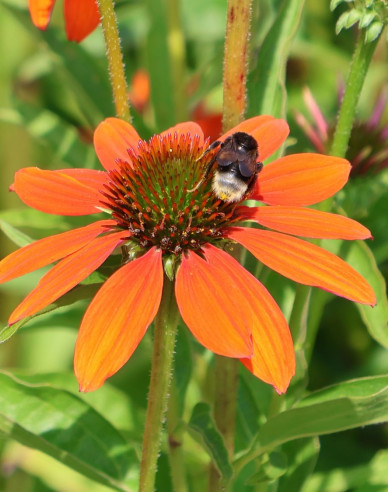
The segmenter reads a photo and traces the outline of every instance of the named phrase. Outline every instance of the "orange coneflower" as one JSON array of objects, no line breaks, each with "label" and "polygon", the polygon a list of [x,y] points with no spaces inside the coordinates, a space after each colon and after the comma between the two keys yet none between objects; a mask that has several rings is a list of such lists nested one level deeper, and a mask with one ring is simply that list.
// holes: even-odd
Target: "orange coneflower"
[{"label": "orange coneflower", "polygon": [[[65,26],[67,37],[70,41],[80,42],[94,30],[98,25],[100,21],[100,16],[96,0],[64,0],[64,10]],[[29,0],[29,8],[32,20],[35,26],[42,30],[46,29],[49,23],[55,2],[55,0]]]},{"label": "orange coneflower", "polygon": [[[97,221],[85,227],[40,240],[15,252],[0,262],[0,281],[7,281],[60,259],[9,317],[10,324],[36,313],[71,289],[99,267],[118,245],[126,246],[129,259],[102,286],[87,309],[81,325],[75,351],[75,371],[82,391],[94,390],[122,367],[131,356],[158,311],[165,277],[164,264],[174,265],[167,275],[174,280],[176,299],[183,320],[200,343],[217,354],[238,359],[255,375],[282,392],[286,390],[295,369],[293,345],[287,323],[280,309],[264,286],[235,260],[227,251],[227,246],[236,242],[244,246],[264,264],[283,275],[303,284],[316,286],[357,302],[374,305],[375,296],[369,284],[354,270],[338,257],[311,243],[293,236],[297,235],[314,238],[361,239],[371,237],[368,229],[350,219],[304,207],[327,198],[342,188],[348,178],[351,165],[344,159],[314,154],[299,154],[281,158],[265,166],[250,196],[266,206],[252,207],[221,201],[212,192],[212,173],[198,186],[205,168],[218,149],[203,154],[208,145],[198,124],[190,122],[182,123],[144,142],[130,124],[111,117],[99,125],[94,136],[95,149],[105,171],[70,169],[54,171],[27,168],[17,171],[13,188],[26,204],[46,213],[65,215],[81,215],[109,211],[110,219]],[[258,142],[260,160],[265,160],[282,144],[288,134],[287,123],[269,116],[259,116],[247,120],[221,137],[221,142],[235,132],[246,132]],[[266,228],[251,228],[240,225],[245,221],[252,221]]]}]

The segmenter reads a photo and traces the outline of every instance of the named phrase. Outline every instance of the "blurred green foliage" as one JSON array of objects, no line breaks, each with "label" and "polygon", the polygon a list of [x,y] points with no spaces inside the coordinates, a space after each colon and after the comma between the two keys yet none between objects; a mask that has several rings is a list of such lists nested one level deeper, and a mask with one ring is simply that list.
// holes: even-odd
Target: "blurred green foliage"
[{"label": "blurred green foliage", "polygon": [[[18,168],[35,165],[50,169],[82,167],[100,169],[92,145],[92,131],[101,119],[114,114],[102,33],[99,28],[80,45],[67,42],[61,24],[60,5],[56,6],[52,26],[43,33],[32,27],[24,0],[1,0],[0,7],[0,200],[1,258],[30,237],[35,239],[82,224],[83,219],[49,216],[27,209],[8,188]],[[248,115],[264,108],[286,116],[292,130],[287,149],[290,154],[314,149],[293,119],[295,110],[306,113],[301,90],[308,85],[329,121],[336,118],[338,83],[345,79],[355,40],[355,28],[335,34],[336,24],[347,8],[343,3],[331,13],[328,0],[307,0],[296,19],[282,19],[281,0],[258,0],[253,3],[252,34],[252,70],[249,85]],[[26,403],[42,394],[40,402],[71,399],[78,413],[91,412],[117,445],[123,447],[133,465],[139,452],[150,371],[151,336],[146,336],[127,365],[96,393],[79,396],[71,370],[74,341],[86,302],[80,299],[76,304],[65,303],[30,322],[0,348],[0,366],[11,372],[0,372],[0,394],[5,403],[8,392],[20,391]],[[359,428],[315,439],[308,411],[293,421],[293,414],[283,415],[282,425],[291,430],[304,423],[297,439],[281,446],[282,457],[267,455],[243,468],[233,490],[252,492],[262,490],[256,485],[279,478],[278,491],[388,491],[387,468],[388,424],[363,428],[368,423],[383,421],[388,404],[385,394],[375,388],[360,395],[372,406],[376,398],[381,406],[379,416],[361,419]],[[360,377],[388,375],[388,351],[371,336],[387,339],[385,285],[382,279],[379,285],[382,307],[366,320],[350,302],[327,295],[309,371],[309,392],[338,383]],[[117,490],[132,490],[131,466],[124,466],[122,475],[100,465],[100,476],[89,470],[78,454],[71,452],[62,460],[97,481],[98,485],[58,464],[38,451],[22,447],[13,439],[57,457],[67,450],[52,435],[43,446],[28,433],[44,433],[34,418],[23,420],[2,402],[0,430],[13,438],[1,441],[0,491],[9,492],[17,490],[43,492],[65,490],[75,492],[108,490],[116,478],[121,483]],[[145,110],[134,111],[134,124],[143,139],[177,122],[167,55],[162,43],[166,30],[162,1],[120,0],[116,6],[128,80],[141,68],[150,74],[151,96]],[[200,102],[209,114],[222,110],[222,64],[226,0],[181,0],[181,11],[185,45],[186,74],[182,82],[187,94],[186,114],[190,117]],[[212,356],[197,344],[182,325],[177,349],[176,374],[185,419],[194,429],[195,419],[204,418],[207,431],[184,439],[194,491],[204,490],[206,479],[201,471],[209,459],[208,454],[225,456],[207,413],[212,391],[209,375],[212,371]],[[386,279],[388,274],[387,194],[388,171],[356,178],[350,182],[335,204],[370,228],[376,240],[367,242],[377,262],[363,254],[364,270],[376,269],[376,262]],[[252,443],[271,406],[271,389],[241,369],[236,445],[239,452]],[[383,42],[378,46],[360,99],[358,118],[368,119],[380,90],[387,84],[387,45]],[[9,313],[37,282],[41,273],[34,273],[0,287],[0,326],[4,328]],[[270,54],[273,46],[269,33],[275,20],[294,22],[295,37],[292,44],[285,38],[273,54],[284,61],[285,84],[276,78]],[[270,272],[266,284],[287,315],[295,293],[293,284]],[[157,484],[158,492],[171,492],[168,461],[164,452],[160,461]],[[268,75],[274,82],[265,101],[256,83]],[[344,405],[353,404],[354,413],[364,404],[343,393]],[[220,458],[225,475],[230,474],[230,464]],[[119,453],[112,451],[112,468],[117,465]],[[327,423],[326,431],[346,429],[345,421],[340,429]],[[57,425],[68,426],[65,416],[59,415]],[[332,411],[326,402],[321,414]],[[388,113],[386,109],[381,120],[387,124]],[[276,427],[276,420],[260,430]],[[36,392],[30,392],[31,384],[38,384]],[[81,438],[88,433],[79,429]],[[207,441],[203,449],[198,441]],[[122,437],[129,438],[130,448]]]}]

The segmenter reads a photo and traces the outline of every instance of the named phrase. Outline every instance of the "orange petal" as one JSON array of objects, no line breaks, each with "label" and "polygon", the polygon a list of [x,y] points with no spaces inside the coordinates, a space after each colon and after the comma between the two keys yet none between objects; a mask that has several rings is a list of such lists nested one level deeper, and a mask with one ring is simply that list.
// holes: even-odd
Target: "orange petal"
[{"label": "orange petal", "polygon": [[0,262],[0,283],[5,282],[31,272],[56,261],[80,249],[100,234],[107,231],[109,227],[115,225],[115,221],[105,220],[107,221],[99,221],[89,225],[63,233],[44,238],[17,250],[9,255]]},{"label": "orange petal", "polygon": [[267,115],[263,115],[249,119],[241,123],[225,134],[220,140],[223,141],[225,138],[233,133],[240,131],[248,133],[254,137],[258,144],[259,160],[263,161],[271,155],[283,144],[289,133],[289,128],[287,123],[283,120],[274,118]]},{"label": "orange petal", "polygon": [[249,359],[240,359],[243,364],[257,377],[273,386],[278,393],[284,393],[287,389],[290,381],[295,372],[295,357],[293,343],[288,325],[281,310],[267,290],[256,278],[249,274],[246,280],[246,292],[256,316],[256,321],[252,326],[253,350],[253,356]]},{"label": "orange petal", "polygon": [[50,20],[55,1],[56,0],[29,0],[29,9],[32,21],[34,25],[38,28],[42,30],[46,29]]},{"label": "orange petal", "polygon": [[161,259],[161,252],[153,248],[143,256],[123,266],[105,282],[88,307],[82,322],[75,349],[75,373],[80,385],[80,391],[91,391],[99,388],[106,379],[118,371],[129,359],[144,335],[146,330],[158,311],[162,293],[163,281],[163,271]]},{"label": "orange petal", "polygon": [[281,205],[302,206],[314,204],[331,196],[341,189],[347,181],[351,167],[349,162],[344,159],[317,154],[306,153],[290,155],[277,160],[265,166],[259,175],[256,186],[251,198],[259,200],[272,205]]},{"label": "orange petal", "polygon": [[276,232],[246,228],[233,228],[228,232],[228,236],[244,246],[261,262],[275,271],[299,283],[319,287],[335,294],[363,304],[375,305],[376,298],[372,288],[362,276],[337,256],[315,245],[297,238]]},{"label": "orange petal", "polygon": [[253,117],[243,121],[228,131],[222,136],[220,138],[221,141],[223,141],[229,136],[237,132],[243,132],[247,133],[252,134],[254,130],[255,130],[267,122],[275,120],[274,116],[268,115],[261,115],[259,116]]},{"label": "orange petal", "polygon": [[10,325],[25,317],[33,315],[56,300],[78,284],[99,267],[122,240],[123,231],[99,237],[92,240],[85,246],[62,260],[57,264],[45,275],[42,278],[38,284],[14,311],[11,315],[9,321]]},{"label": "orange petal", "polygon": [[98,25],[100,21],[100,16],[96,0],[64,0],[64,13],[67,37],[69,41],[73,41],[80,42],[94,30]]},{"label": "orange petal", "polygon": [[102,165],[106,170],[115,169],[117,166],[117,160],[131,162],[127,149],[131,149],[137,154],[138,143],[141,139],[135,129],[127,122],[118,118],[108,118],[99,124],[94,133],[94,144],[97,155]]},{"label": "orange petal", "polygon": [[101,212],[98,208],[103,205],[99,201],[104,197],[100,194],[98,184],[104,182],[106,178],[106,173],[100,171],[86,170],[75,170],[77,169],[54,171],[44,170],[34,167],[22,169],[15,174],[15,180],[14,187],[17,194],[25,204],[43,212],[52,214],[77,216],[91,214]]},{"label": "orange petal", "polygon": [[206,261],[193,252],[188,252],[187,256],[183,256],[181,264],[177,273],[175,291],[177,302],[183,320],[201,344],[217,354],[232,357],[250,357],[252,353],[251,331],[253,319],[253,314],[246,299],[244,283],[245,271],[231,256],[214,247],[210,246],[205,249]]},{"label": "orange petal", "polygon": [[[181,266],[178,271],[176,285],[176,297],[183,319],[201,343],[216,353],[235,357],[242,340],[246,340],[247,335],[253,339],[253,354],[241,360],[257,377],[273,385],[280,393],[285,391],[295,370],[295,364],[292,340],[286,321],[278,306],[265,288],[231,256],[209,244],[204,250],[207,261],[203,260],[193,252],[189,253],[188,258],[184,258]],[[252,350],[251,342],[247,349]]]},{"label": "orange petal", "polygon": [[319,211],[312,209],[295,207],[277,206],[247,207],[243,206],[238,208],[237,213],[242,216],[244,220],[256,222],[271,229],[290,234],[313,238],[339,239],[350,240],[371,238],[371,234],[369,230],[358,222],[343,216]]},{"label": "orange petal", "polygon": [[75,179],[85,185],[98,191],[103,189],[103,185],[107,182],[108,176],[105,171],[101,171],[88,169],[78,168],[67,168],[69,169],[54,170],[53,172],[66,175]]},{"label": "orange petal", "polygon": [[176,125],[166,130],[159,134],[160,138],[169,134],[173,135],[176,133],[178,137],[181,135],[185,135],[188,133],[192,136],[198,135],[200,138],[199,142],[201,146],[204,141],[204,137],[202,129],[199,124],[190,121],[188,122],[183,122]]}]

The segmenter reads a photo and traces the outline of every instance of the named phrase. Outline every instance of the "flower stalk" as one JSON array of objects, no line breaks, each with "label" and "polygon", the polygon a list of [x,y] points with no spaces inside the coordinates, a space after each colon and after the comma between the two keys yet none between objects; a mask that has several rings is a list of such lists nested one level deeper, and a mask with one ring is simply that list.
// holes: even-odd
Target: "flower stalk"
[{"label": "flower stalk", "polygon": [[[223,92],[223,130],[227,131],[242,121],[246,108],[246,92],[248,49],[248,45],[250,30],[251,0],[228,0],[227,11],[227,18],[224,53]],[[234,452],[235,425],[237,405],[238,371],[238,360],[216,356],[214,411],[214,416],[217,427],[223,437],[230,461],[232,460]],[[212,492],[223,489],[219,474],[215,466],[211,463],[209,471],[209,481],[208,490]],[[241,255],[240,248],[237,255]]]},{"label": "flower stalk", "polygon": [[359,98],[369,66],[379,38],[369,43],[365,40],[366,33],[362,30],[358,38],[350,68],[343,99],[338,115],[338,119],[331,148],[330,155],[341,157],[345,157],[356,112],[357,105]]},{"label": "flower stalk", "polygon": [[227,8],[227,21],[224,54],[223,93],[223,130],[226,131],[239,123],[243,119],[246,108],[246,89],[247,73],[248,45],[250,29],[251,5],[251,0],[229,0]]},{"label": "flower stalk", "polygon": [[169,400],[166,424],[168,435],[168,450],[171,478],[174,491],[184,492],[188,492],[188,488],[186,480],[185,463],[183,448],[183,436],[186,428],[181,423],[181,418],[177,392],[175,381],[173,379],[171,386],[171,395]]},{"label": "flower stalk", "polygon": [[120,41],[117,23],[117,18],[114,9],[114,4],[113,0],[97,0],[101,16],[101,20],[106,46],[110,78],[115,106],[117,116],[129,122],[131,119],[128,96],[128,89],[124,71],[124,67]]},{"label": "flower stalk", "polygon": [[[234,453],[235,427],[236,421],[238,378],[238,361],[235,359],[217,356],[215,362],[215,386],[214,390],[215,396],[214,417],[219,431],[224,438],[224,443],[227,450],[230,462],[232,461]],[[208,490],[211,491],[225,490],[225,484],[221,482],[219,473],[213,463],[209,471],[209,483]]]},{"label": "flower stalk", "polygon": [[165,276],[164,280],[162,298],[158,314],[155,320],[153,356],[149,393],[142,452],[139,492],[153,492],[157,467],[157,461],[160,450],[162,431],[167,407],[172,371],[174,349],[179,316],[174,295],[174,284]]}]

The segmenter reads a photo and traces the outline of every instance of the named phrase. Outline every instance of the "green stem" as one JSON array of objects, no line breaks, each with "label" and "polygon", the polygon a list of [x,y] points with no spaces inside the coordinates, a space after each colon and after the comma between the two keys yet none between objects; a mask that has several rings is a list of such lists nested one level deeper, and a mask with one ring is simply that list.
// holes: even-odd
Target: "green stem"
[{"label": "green stem", "polygon": [[[214,418],[218,429],[224,439],[224,443],[227,450],[230,462],[232,461],[234,453],[235,429],[237,405],[238,372],[239,364],[238,360],[231,358],[216,356],[215,363],[215,377],[214,398],[215,402],[214,411]],[[219,474],[215,466],[211,464],[209,472],[209,483],[208,488],[209,492],[214,492],[224,490],[224,486],[221,482]]]},{"label": "green stem", "polygon": [[167,41],[171,66],[174,99],[175,103],[175,111],[176,121],[183,121],[187,120],[187,106],[186,83],[185,85],[186,75],[185,70],[186,64],[185,45],[183,32],[181,24],[180,7],[180,0],[167,0],[167,7],[168,29]]},{"label": "green stem", "polygon": [[331,149],[330,154],[341,157],[345,157],[355,116],[358,102],[371,59],[379,39],[369,43],[365,43],[365,30],[359,36],[351,64],[343,99],[339,112],[338,118]]},{"label": "green stem", "polygon": [[246,107],[246,91],[248,48],[248,43],[250,31],[251,0],[228,0],[226,33],[224,53],[223,96],[223,130],[226,131],[235,126],[243,119]]},{"label": "green stem", "polygon": [[160,450],[162,432],[167,406],[169,388],[171,379],[173,358],[176,335],[179,316],[175,301],[174,290],[174,284],[165,275],[161,304],[155,321],[153,357],[147,410],[140,471],[140,481],[139,492],[154,492],[154,488],[158,457]]},{"label": "green stem", "polygon": [[[227,131],[238,124],[244,117],[246,106],[246,91],[248,48],[248,43],[250,31],[251,0],[228,0],[227,9],[227,19],[224,54],[223,91],[223,130]],[[230,461],[234,454],[235,426],[237,405],[238,361],[230,358],[216,356],[215,381],[214,412],[215,424],[223,437]],[[224,490],[218,472],[212,463],[209,470],[209,492],[215,492]],[[241,251],[237,247],[234,256],[241,257]]]},{"label": "green stem", "polygon": [[110,77],[116,111],[117,116],[127,121],[131,120],[128,97],[128,89],[124,71],[124,67],[116,16],[114,9],[114,4],[113,0],[97,0],[101,16],[101,22],[104,34],[106,46]]},{"label": "green stem", "polygon": [[179,492],[188,492],[187,482],[186,484],[185,464],[182,447],[183,443],[183,435],[185,429],[181,423],[176,387],[173,381],[172,385],[166,424],[168,433],[169,454],[169,458],[171,477],[174,491]]},{"label": "green stem", "polygon": [[[342,102],[339,111],[337,122],[330,153],[331,155],[345,158],[355,117],[358,102],[372,57],[378,41],[378,39],[370,43],[365,43],[365,30],[359,35],[351,63]],[[303,344],[305,357],[307,364],[311,358],[319,326],[320,319],[328,296],[326,292],[319,291],[313,293],[310,305],[310,311],[308,317],[306,337]],[[319,209],[323,211],[328,211],[332,208],[333,198],[330,198],[319,204]],[[299,296],[306,297],[308,296],[307,290],[296,295],[296,300],[299,304],[303,299],[297,299]]]}]

